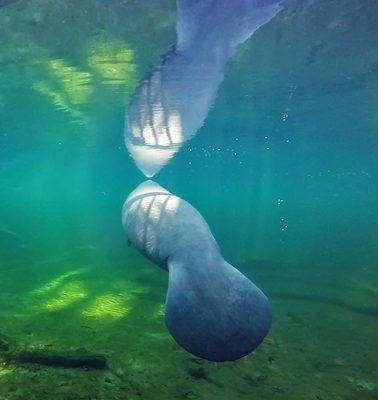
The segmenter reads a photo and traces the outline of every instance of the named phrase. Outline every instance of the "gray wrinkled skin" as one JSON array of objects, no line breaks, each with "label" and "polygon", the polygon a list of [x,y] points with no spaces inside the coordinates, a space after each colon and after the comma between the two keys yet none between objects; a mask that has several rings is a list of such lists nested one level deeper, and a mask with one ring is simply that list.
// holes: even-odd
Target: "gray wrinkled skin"
[{"label": "gray wrinkled skin", "polygon": [[213,361],[230,361],[243,357],[252,351],[262,342],[271,325],[271,308],[268,300],[259,288],[223,259],[217,244],[206,222],[197,210],[185,201],[173,195],[157,184],[151,181],[146,181],[137,187],[126,200],[122,212],[122,221],[130,242],[134,245],[148,258],[169,272],[169,283],[165,308],[165,321],[169,331],[178,344],[194,355]]}]

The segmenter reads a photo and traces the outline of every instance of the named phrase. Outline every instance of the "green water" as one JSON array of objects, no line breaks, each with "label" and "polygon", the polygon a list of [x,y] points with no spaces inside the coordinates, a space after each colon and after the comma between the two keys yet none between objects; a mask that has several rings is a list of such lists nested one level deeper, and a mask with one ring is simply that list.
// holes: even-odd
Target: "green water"
[{"label": "green water", "polygon": [[81,348],[107,356],[108,370],[63,369],[5,362],[0,347],[0,399],[321,399],[378,399],[377,331],[378,327],[378,109],[378,4],[375,0],[313,1],[290,0],[284,10],[238,49],[217,92],[216,99],[201,129],[153,179],[196,207],[208,222],[225,258],[258,284],[270,298],[274,311],[273,325],[268,337],[255,353],[234,363],[217,364],[199,360],[182,350],[171,338],[164,324],[163,308],[168,275],[143,258],[128,242],[122,229],[120,213],[124,199],[144,178],[125,149],[123,138],[125,108],[139,84],[175,42],[176,7],[174,1],[25,0],[0,3],[0,335],[15,343],[63,352]]}]

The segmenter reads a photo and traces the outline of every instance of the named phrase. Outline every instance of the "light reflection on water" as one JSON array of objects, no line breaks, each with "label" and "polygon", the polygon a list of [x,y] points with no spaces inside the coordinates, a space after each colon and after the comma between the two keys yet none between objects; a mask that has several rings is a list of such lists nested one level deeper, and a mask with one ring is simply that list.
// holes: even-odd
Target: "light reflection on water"
[{"label": "light reflection on water", "polygon": [[[162,63],[140,85],[126,111],[125,134],[125,143],[138,168],[148,177],[153,177],[179,150],[184,143],[195,135],[202,126],[214,102],[218,88],[224,78],[229,63],[240,44],[246,40],[259,28],[271,20],[282,8],[279,1],[265,3],[242,1],[234,2],[221,1],[217,2],[188,3],[184,1],[178,1],[177,43],[170,52],[164,55]],[[216,142],[216,133],[213,138]]]},{"label": "light reflection on water", "polygon": [[29,73],[33,78],[32,87],[39,94],[49,99],[57,110],[68,114],[71,119],[79,125],[88,126],[91,118],[87,107],[94,103],[101,93],[101,90],[106,90],[114,103],[114,98],[119,98],[122,104],[131,94],[132,90],[136,87],[139,77],[134,58],[134,51],[121,41],[103,38],[95,41],[90,45],[84,62],[80,66],[72,64],[68,59],[58,58],[50,58],[44,55],[37,60],[30,69]]}]

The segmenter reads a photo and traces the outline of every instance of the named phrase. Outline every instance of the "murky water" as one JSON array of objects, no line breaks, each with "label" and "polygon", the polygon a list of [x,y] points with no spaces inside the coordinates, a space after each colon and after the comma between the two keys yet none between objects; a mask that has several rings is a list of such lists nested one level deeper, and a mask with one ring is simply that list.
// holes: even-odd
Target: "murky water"
[{"label": "murky water", "polygon": [[[0,339],[0,391],[0,399],[119,399],[222,399],[375,399],[378,395],[377,358],[378,300],[378,211],[378,115],[376,110],[378,82],[378,5],[374,0],[314,1],[287,0],[282,11],[250,36],[242,29],[233,37],[232,14],[215,13],[202,27],[224,27],[209,38],[204,28],[192,36],[194,45],[179,41],[176,33],[177,9],[175,1],[80,1],[21,0],[0,3]],[[129,246],[121,222],[121,208],[126,196],[146,178],[137,166],[147,162],[154,180],[195,207],[205,218],[226,260],[241,270],[267,294],[273,306],[273,325],[267,338],[254,353],[236,362],[219,364],[200,360],[179,348],[164,325],[164,305],[168,275]],[[107,370],[65,369],[6,361],[6,341],[13,348],[34,348],[62,353],[80,349],[107,356]],[[123,139],[136,119],[143,144],[158,147],[163,157],[139,159],[129,144],[130,156]],[[186,57],[174,58],[180,46]]]}]

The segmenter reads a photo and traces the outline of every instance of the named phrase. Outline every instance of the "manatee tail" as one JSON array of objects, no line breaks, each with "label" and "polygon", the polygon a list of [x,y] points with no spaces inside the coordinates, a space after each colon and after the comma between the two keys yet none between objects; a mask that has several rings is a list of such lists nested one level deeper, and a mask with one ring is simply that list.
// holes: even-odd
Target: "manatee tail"
[{"label": "manatee tail", "polygon": [[250,353],[261,343],[269,330],[272,316],[271,307],[267,298],[261,290],[236,269],[219,257],[197,263],[188,256],[180,259],[168,260],[169,276],[169,284],[166,301],[165,321],[168,329],[178,344],[191,353],[202,358],[213,361],[233,361]]}]

